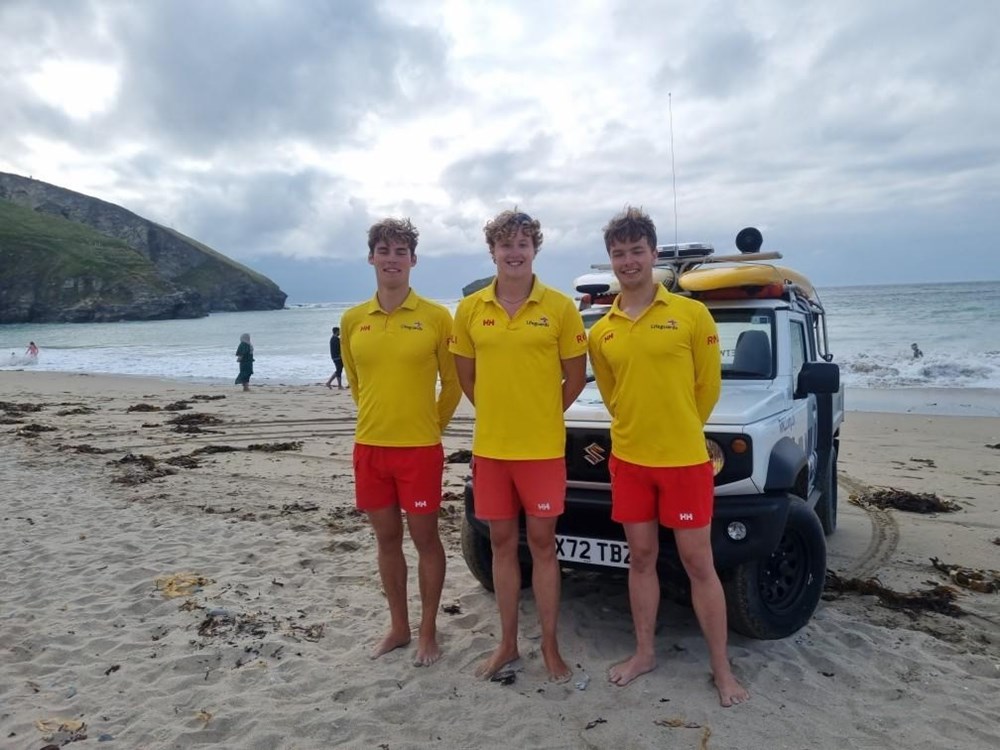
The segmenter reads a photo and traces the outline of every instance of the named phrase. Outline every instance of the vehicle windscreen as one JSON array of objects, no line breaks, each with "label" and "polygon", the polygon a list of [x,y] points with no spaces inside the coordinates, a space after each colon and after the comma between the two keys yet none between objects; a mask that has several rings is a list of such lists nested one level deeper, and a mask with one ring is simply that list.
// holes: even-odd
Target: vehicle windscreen
[{"label": "vehicle windscreen", "polygon": [[712,310],[719,334],[723,379],[773,379],[775,363],[774,340],[774,317],[772,309],[761,309]]}]

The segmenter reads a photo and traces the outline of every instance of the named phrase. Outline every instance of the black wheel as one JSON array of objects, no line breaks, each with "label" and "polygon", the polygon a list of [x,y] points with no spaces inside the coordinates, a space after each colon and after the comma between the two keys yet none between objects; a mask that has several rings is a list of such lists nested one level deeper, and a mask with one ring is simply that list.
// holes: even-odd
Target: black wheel
[{"label": "black wheel", "polygon": [[826,544],[822,526],[815,513],[799,498],[792,500],[783,534],[776,549],[766,558],[742,564],[733,570],[724,582],[729,623],[733,630],[756,639],[778,639],[793,634],[808,622],[817,606],[824,586],[826,566]]},{"label": "black wheel", "polygon": [[825,535],[829,536],[835,531],[837,524],[838,501],[837,462],[837,449],[833,448],[825,468],[819,473],[817,481],[821,491],[821,496],[816,505],[816,513],[820,520]]},{"label": "black wheel", "polygon": [[[463,515],[461,531],[461,544],[463,556],[469,570],[480,584],[490,592],[494,592],[492,558],[492,550],[489,535],[478,532],[469,521],[467,516]],[[525,549],[519,550],[521,581],[521,589],[531,586],[532,578],[532,567],[529,554]]]},{"label": "black wheel", "polygon": [[482,586],[489,591],[494,592],[494,587],[492,576],[492,551],[489,536],[481,534],[472,526],[467,517],[463,515],[461,531],[461,546],[464,559],[471,573]]}]

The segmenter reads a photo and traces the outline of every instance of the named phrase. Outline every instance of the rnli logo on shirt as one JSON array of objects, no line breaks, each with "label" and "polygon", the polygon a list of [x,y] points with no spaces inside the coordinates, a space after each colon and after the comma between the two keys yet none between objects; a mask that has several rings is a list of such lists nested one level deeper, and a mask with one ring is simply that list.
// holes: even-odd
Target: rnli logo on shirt
[{"label": "rnli logo on shirt", "polygon": [[411,324],[402,324],[402,328],[407,330],[411,330],[422,331],[423,329],[421,321],[416,321]]},{"label": "rnli logo on shirt", "polygon": [[717,335],[711,335],[707,337],[706,343],[710,346],[719,344],[719,339]]},{"label": "rnli logo on shirt", "polygon": [[495,319],[483,319],[481,324],[485,327],[491,327],[495,326]]},{"label": "rnli logo on shirt", "polygon": [[612,332],[608,332],[610,333],[605,334],[602,339],[602,343],[606,343],[613,339],[614,337],[614,333]]},{"label": "rnli logo on shirt", "polygon": [[548,318],[543,316],[537,320],[527,321],[528,325],[539,327],[550,327],[550,324]]},{"label": "rnli logo on shirt", "polygon": [[577,334],[576,337],[576,342],[579,343],[584,343],[586,340],[586,335],[584,334]]},{"label": "rnli logo on shirt", "polygon": [[371,325],[367,324],[365,325],[360,326],[359,331],[362,332],[366,332],[371,330]]},{"label": "rnli logo on shirt", "polygon": [[678,325],[676,320],[671,319],[663,323],[655,323],[651,324],[651,328],[657,330],[678,330]]}]

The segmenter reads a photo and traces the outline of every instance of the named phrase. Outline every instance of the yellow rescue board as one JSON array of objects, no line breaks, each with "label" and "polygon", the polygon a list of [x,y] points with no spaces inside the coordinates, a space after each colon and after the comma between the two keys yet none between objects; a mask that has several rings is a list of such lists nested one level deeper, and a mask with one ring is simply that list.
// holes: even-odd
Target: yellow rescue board
[{"label": "yellow rescue board", "polygon": [[810,281],[803,275],[791,269],[779,266],[744,264],[746,265],[715,267],[701,267],[682,274],[679,280],[680,289],[691,292],[705,292],[730,288],[766,286],[773,284],[791,283],[797,285],[807,297],[815,298],[815,291]]}]

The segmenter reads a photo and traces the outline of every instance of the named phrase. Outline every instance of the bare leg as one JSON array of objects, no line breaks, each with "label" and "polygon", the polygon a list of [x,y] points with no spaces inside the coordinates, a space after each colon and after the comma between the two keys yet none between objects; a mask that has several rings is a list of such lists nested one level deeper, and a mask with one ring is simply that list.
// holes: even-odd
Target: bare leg
[{"label": "bare leg", "polygon": [[722,707],[728,707],[749,700],[749,693],[737,680],[733,674],[727,656],[727,620],[724,593],[714,566],[710,537],[710,526],[697,529],[679,529],[674,531],[681,559],[691,583],[693,606],[708,647],[712,673]]},{"label": "bare leg", "polygon": [[552,680],[557,681],[564,681],[572,677],[572,671],[566,664],[559,652],[557,634],[561,582],[559,565],[556,557],[555,536],[556,518],[541,518],[526,516],[528,542],[533,562],[533,571],[532,582],[542,633],[541,649],[546,667]]},{"label": "bare leg", "polygon": [[508,520],[490,521],[494,588],[500,616],[501,628],[501,642],[491,655],[476,668],[476,677],[489,678],[507,664],[520,657],[517,644],[518,622],[518,607],[521,578],[517,552],[518,546],[518,518]]},{"label": "bare leg", "polygon": [[619,686],[629,685],[636,677],[655,669],[654,632],[660,597],[660,587],[656,566],[659,550],[659,528],[657,520],[641,523],[623,524],[630,551],[629,594],[636,639],[636,651],[630,658],[611,667],[608,674],[609,681]]},{"label": "bare leg", "polygon": [[400,509],[396,506],[367,512],[375,535],[377,543],[379,572],[389,607],[390,617],[390,625],[387,633],[371,652],[371,658],[375,659],[394,649],[408,644],[411,638],[407,607],[406,589],[407,585],[407,570],[402,548],[403,529]]},{"label": "bare leg", "polygon": [[407,514],[407,521],[411,538],[418,553],[418,576],[422,611],[416,656],[414,662],[415,666],[429,666],[438,660],[441,655],[436,632],[436,616],[440,603],[446,568],[446,560],[438,529],[438,513]]}]

